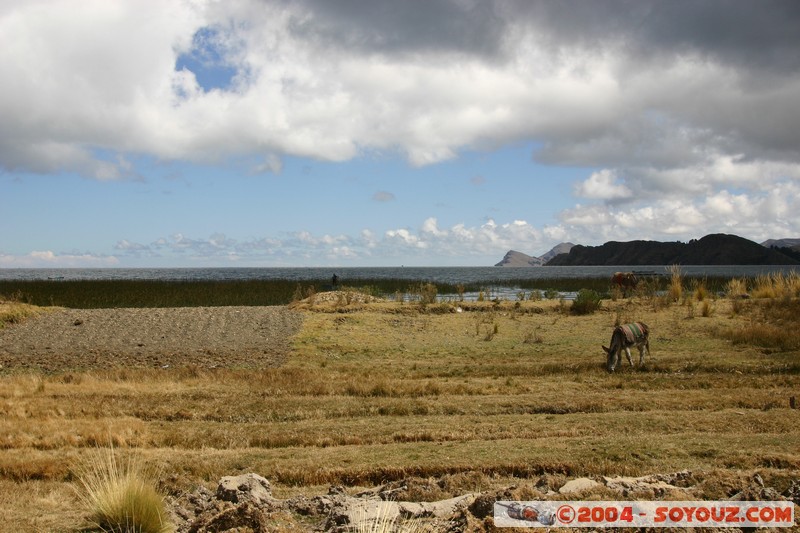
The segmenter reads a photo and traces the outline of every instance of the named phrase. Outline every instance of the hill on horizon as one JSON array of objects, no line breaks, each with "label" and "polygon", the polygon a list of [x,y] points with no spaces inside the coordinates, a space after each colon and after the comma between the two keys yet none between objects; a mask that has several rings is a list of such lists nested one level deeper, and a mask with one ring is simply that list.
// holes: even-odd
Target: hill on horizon
[{"label": "hill on horizon", "polygon": [[567,253],[558,255],[546,263],[545,266],[603,266],[626,265],[634,266],[679,264],[688,265],[800,265],[799,261],[781,252],[775,248],[769,248],[755,242],[735,235],[723,234],[712,234],[687,242],[663,242],[638,240],[627,242],[610,241],[600,246],[590,246],[576,245]]},{"label": "hill on horizon", "polygon": [[510,250],[499,263],[493,266],[508,267],[518,267],[541,266],[553,258],[561,254],[567,253],[575,244],[567,242],[558,244],[549,251],[538,257],[528,255],[514,250]]}]

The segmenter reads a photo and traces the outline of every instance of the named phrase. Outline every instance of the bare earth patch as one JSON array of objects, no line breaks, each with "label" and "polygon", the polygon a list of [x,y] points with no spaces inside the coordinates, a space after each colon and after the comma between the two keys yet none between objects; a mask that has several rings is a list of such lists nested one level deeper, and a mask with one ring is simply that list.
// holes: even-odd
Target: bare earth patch
[{"label": "bare earth patch", "polygon": [[185,366],[216,367],[265,367],[281,365],[288,351],[291,338],[302,325],[302,314],[280,307],[193,307],[189,308],[87,309],[62,309],[32,317],[13,327],[0,329],[0,366],[5,370],[24,368],[39,369],[49,372],[96,368]]}]

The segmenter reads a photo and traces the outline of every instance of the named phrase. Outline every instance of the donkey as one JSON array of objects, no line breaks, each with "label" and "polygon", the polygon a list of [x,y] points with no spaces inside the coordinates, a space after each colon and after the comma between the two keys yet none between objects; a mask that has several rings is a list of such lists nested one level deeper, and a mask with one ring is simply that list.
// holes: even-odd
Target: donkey
[{"label": "donkey", "polygon": [[638,348],[640,356],[639,361],[639,368],[643,366],[645,358],[645,351],[650,354],[649,339],[649,327],[645,324],[641,322],[632,323],[618,326],[613,330],[609,348],[601,345],[607,356],[607,369],[610,373],[614,371],[621,358],[621,352],[624,350],[631,367],[633,366],[631,355],[630,348],[634,347]]}]

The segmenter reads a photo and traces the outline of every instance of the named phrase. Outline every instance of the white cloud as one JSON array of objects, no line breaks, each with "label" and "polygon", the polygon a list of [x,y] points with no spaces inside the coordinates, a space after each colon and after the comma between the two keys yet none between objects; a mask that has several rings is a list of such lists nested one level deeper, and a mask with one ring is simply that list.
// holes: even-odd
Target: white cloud
[{"label": "white cloud", "polygon": [[[219,3],[197,1],[117,2],[21,2],[0,12],[0,114],[0,166],[48,173],[62,168],[100,179],[118,179],[131,173],[122,162],[99,159],[94,150],[205,162],[246,155],[263,155],[252,171],[280,173],[282,154],[340,161],[351,159],[365,149],[400,149],[415,166],[451,159],[464,147],[495,146],[521,139],[539,139],[544,146],[537,158],[557,164],[583,163],[615,170],[631,191],[637,189],[626,168],[658,173],[690,164],[708,148],[719,152],[718,162],[744,155],[757,175],[767,163],[800,159],[794,136],[800,123],[797,99],[800,77],[786,69],[778,75],[767,67],[782,57],[769,51],[791,49],[795,41],[783,42],[765,27],[786,23],[777,14],[753,21],[746,6],[728,10],[725,16],[742,24],[764,24],[764,49],[732,46],[709,35],[693,35],[687,42],[666,39],[655,53],[653,35],[636,29],[667,23],[676,23],[675,35],[682,35],[681,19],[704,15],[702,6],[684,6],[682,17],[643,17],[643,13],[661,7],[647,3],[626,15],[603,3],[579,7],[593,14],[568,13],[546,3],[484,2],[477,4],[443,1],[413,6],[429,12],[403,17],[404,8],[393,8],[395,21],[378,7],[364,6],[346,19],[324,3],[241,0]],[[193,72],[175,69],[177,59],[197,45],[214,50],[216,63],[236,73],[225,89],[202,90]],[[610,19],[641,17],[629,27],[585,21]],[[585,194],[604,195],[587,181]],[[472,27],[482,31],[467,38],[461,30]],[[756,54],[763,62],[742,60]],[[659,26],[657,36],[671,35]],[[192,39],[204,30],[207,39]],[[375,34],[382,27],[392,34]]]},{"label": "white cloud", "polygon": [[107,256],[84,253],[59,253],[48,251],[33,251],[24,255],[13,255],[0,253],[0,266],[7,268],[104,268],[117,266],[120,262],[116,256]]},{"label": "white cloud", "polygon": [[[359,2],[230,0],[102,1],[34,0],[2,4],[0,17],[0,171],[73,172],[98,180],[137,179],[136,159],[207,162],[246,161],[252,173],[281,174],[286,156],[343,162],[365,153],[402,153],[412,165],[427,165],[455,158],[465,149],[490,149],[516,142],[535,143],[537,162],[589,169],[572,190],[582,204],[559,213],[557,224],[538,228],[521,221],[443,227],[432,217],[416,229],[365,230],[360,236],[293,234],[240,241],[222,234],[201,239],[176,234],[144,245],[120,240],[115,250],[129,257],[182,256],[231,258],[328,255],[342,258],[435,251],[450,257],[503,253],[510,248],[529,250],[561,239],[594,244],[607,239],[683,236],[729,230],[755,239],[800,233],[797,217],[800,159],[796,133],[800,130],[800,33],[796,32],[797,2],[778,3],[781,9],[765,10],[752,3],[704,2],[673,5],[647,0],[624,6],[606,2],[487,1]],[[214,54],[213,64],[234,74],[219,88],[200,87],[197,73],[175,67],[181,57]],[[64,261],[84,255],[4,256],[4,262]],[[394,194],[379,190],[372,199],[390,201]],[[741,29],[742,39],[730,39],[731,27]],[[481,186],[487,179],[475,175],[470,182]]]},{"label": "white cloud", "polygon": [[632,196],[632,192],[625,184],[619,183],[615,172],[608,169],[604,169],[600,171],[592,173],[588,179],[578,185],[575,191],[578,196],[591,199],[612,200],[629,198]]},{"label": "white cloud", "polygon": [[622,241],[645,238],[660,240],[672,240],[676,237],[695,238],[712,233],[734,233],[759,242],[777,235],[794,235],[800,233],[800,220],[795,215],[800,209],[800,182],[789,179],[770,182],[768,187],[761,189],[747,189],[737,192],[721,189],[705,197],[696,198],[673,196],[648,201],[617,205],[613,207],[597,204],[579,205],[561,212],[559,216],[561,224],[553,228],[547,228],[544,233],[550,236],[567,235],[574,243],[599,244],[608,240]]}]

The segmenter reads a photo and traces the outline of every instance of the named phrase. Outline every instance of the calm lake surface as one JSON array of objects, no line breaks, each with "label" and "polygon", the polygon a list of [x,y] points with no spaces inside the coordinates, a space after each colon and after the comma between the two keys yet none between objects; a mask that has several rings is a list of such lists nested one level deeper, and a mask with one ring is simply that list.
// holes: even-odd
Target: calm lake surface
[{"label": "calm lake surface", "polygon": [[[89,269],[0,269],[0,280],[162,280],[166,281],[185,280],[265,280],[276,279],[297,281],[328,280],[335,273],[345,285],[347,280],[370,279],[402,279],[456,284],[461,283],[487,283],[503,285],[503,281],[578,278],[606,278],[618,271],[639,271],[667,275],[668,266],[591,266],[587,267],[379,267],[251,268],[113,268]],[[685,276],[732,277],[754,277],[775,272],[787,273],[798,268],[791,266],[768,266],[764,265],[746,266],[682,266],[681,271]]]}]

